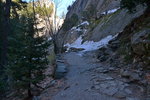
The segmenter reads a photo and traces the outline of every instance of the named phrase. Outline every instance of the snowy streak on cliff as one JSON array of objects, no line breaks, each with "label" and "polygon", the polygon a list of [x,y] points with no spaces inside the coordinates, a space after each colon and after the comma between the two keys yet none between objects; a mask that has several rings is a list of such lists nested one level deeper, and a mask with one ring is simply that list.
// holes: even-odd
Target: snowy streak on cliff
[{"label": "snowy streak on cliff", "polygon": [[121,8],[114,8],[116,9],[112,9],[108,11],[101,13],[104,14],[110,14],[114,13],[120,9]]},{"label": "snowy streak on cliff", "polygon": [[70,44],[68,44],[64,45],[68,47],[68,51],[70,48],[83,48],[85,52],[86,51],[89,51],[96,50],[102,47],[107,45],[109,41],[115,38],[116,37],[118,36],[116,35],[114,36],[110,35],[97,42],[91,41],[87,41],[82,44],[82,40],[83,42],[82,37],[81,35],[74,43]]}]

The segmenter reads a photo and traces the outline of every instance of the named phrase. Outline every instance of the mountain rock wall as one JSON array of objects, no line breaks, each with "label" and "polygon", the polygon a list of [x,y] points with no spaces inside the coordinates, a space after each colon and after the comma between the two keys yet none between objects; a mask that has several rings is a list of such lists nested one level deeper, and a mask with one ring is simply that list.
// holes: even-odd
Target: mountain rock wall
[{"label": "mountain rock wall", "polygon": [[[63,28],[60,29],[58,34],[58,38],[57,45],[58,43],[58,48],[62,48],[66,43],[71,43],[77,39],[80,35],[78,34],[83,33],[83,32],[80,32],[85,29],[84,34],[85,35],[81,34],[82,36],[83,42],[88,41],[95,41],[95,42],[99,41],[103,38],[109,35],[115,35],[122,32],[127,25],[130,24],[131,21],[140,16],[144,13],[145,9],[143,6],[139,6],[137,7],[137,11],[133,13],[128,12],[128,10],[126,9],[121,9],[120,6],[120,0],[76,0],[73,4],[72,6],[68,7],[68,11],[69,10],[66,16],[66,20],[70,18],[74,14],[78,15],[79,19],[78,25],[79,25],[83,22],[82,18],[83,18],[82,12],[85,11],[89,12],[88,11],[88,7],[93,4],[96,9],[96,14],[100,16],[101,17],[95,18],[91,19],[93,20],[88,20],[89,22],[89,26],[85,28],[78,32],[73,32],[72,29],[68,31],[64,31]],[[77,30],[74,31],[78,31],[78,28]],[[78,27],[77,25],[76,27]],[[114,11],[115,10],[117,11]],[[112,13],[109,13],[110,12]]]},{"label": "mountain rock wall", "polygon": [[81,19],[81,15],[83,11],[87,10],[87,9],[90,5],[94,5],[94,6],[97,10],[98,12],[96,13],[101,13],[107,11],[111,9],[118,8],[120,4],[120,0],[76,0],[72,6],[67,8],[69,9],[67,10],[69,10],[66,16],[66,18],[70,18],[74,13],[77,14]]}]

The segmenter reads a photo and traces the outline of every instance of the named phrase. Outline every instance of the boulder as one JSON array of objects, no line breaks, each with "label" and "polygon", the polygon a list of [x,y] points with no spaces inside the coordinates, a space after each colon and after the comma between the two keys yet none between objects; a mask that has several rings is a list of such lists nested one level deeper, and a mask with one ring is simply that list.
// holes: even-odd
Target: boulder
[{"label": "boulder", "polygon": [[120,73],[122,77],[126,77],[129,78],[131,74],[131,72],[127,70],[121,70]]},{"label": "boulder", "polygon": [[145,29],[139,32],[134,34],[131,39],[131,45],[134,53],[141,56],[146,55],[148,54],[150,57],[150,29]]},{"label": "boulder", "polygon": [[139,98],[133,97],[127,97],[126,100],[141,100]]},{"label": "boulder", "polygon": [[135,72],[136,71],[125,70],[121,70],[120,72],[121,76],[129,79],[131,81],[129,82],[140,81],[141,79],[139,73]]},{"label": "boulder", "polygon": [[126,93],[121,91],[119,91],[115,94],[115,98],[116,97],[120,99],[124,99],[126,97]]},{"label": "boulder", "polygon": [[139,81],[141,79],[138,73],[131,73],[130,78],[132,81]]}]

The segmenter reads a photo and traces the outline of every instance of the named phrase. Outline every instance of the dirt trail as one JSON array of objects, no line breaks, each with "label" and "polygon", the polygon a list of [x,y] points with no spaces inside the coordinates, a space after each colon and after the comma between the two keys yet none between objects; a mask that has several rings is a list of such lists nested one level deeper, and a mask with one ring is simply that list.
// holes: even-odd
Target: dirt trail
[{"label": "dirt trail", "polygon": [[101,88],[99,87],[95,87],[93,84],[93,78],[97,75],[89,73],[91,72],[89,71],[92,70],[102,65],[98,64],[99,63],[94,64],[91,57],[83,57],[81,56],[77,53],[66,53],[68,54],[64,54],[63,57],[68,62],[69,66],[69,71],[66,76],[66,82],[67,84],[65,88],[59,92],[54,96],[53,96],[52,100],[118,100],[120,99],[115,99],[114,97],[102,94],[98,91],[96,90]]}]

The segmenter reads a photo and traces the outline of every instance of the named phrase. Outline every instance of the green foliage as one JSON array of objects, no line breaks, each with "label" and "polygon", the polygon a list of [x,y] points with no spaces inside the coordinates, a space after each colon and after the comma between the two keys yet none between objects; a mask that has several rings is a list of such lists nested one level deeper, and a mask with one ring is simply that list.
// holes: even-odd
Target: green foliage
[{"label": "green foliage", "polygon": [[[8,83],[8,82],[4,80],[10,79],[9,80],[9,84],[11,82],[12,87],[18,90],[27,90],[25,89],[31,90],[31,84],[33,85],[38,83],[44,79],[44,75],[43,72],[46,68],[49,62],[48,61],[47,54],[48,56],[48,48],[50,44],[47,40],[48,39],[44,36],[39,37],[38,34],[38,33],[40,30],[35,29],[36,22],[35,21],[35,16],[33,12],[33,8],[31,8],[31,5],[26,7],[24,5],[20,5],[22,9],[18,10],[18,8],[20,6],[12,5],[14,8],[17,7],[16,9],[12,9],[11,13],[12,15],[10,20],[11,24],[11,34],[9,34],[8,39],[9,43],[8,54],[8,64],[6,70],[4,74],[8,76],[6,77],[2,76],[1,72],[0,75],[0,93],[4,93],[3,92],[8,86],[9,85],[4,83]],[[0,10],[0,26],[2,26],[2,13],[1,8]],[[16,10],[18,15],[19,15],[19,18],[18,18],[13,14],[17,13],[12,10]],[[2,3],[0,2],[0,9],[1,7]],[[1,29],[0,27],[0,31],[1,33]],[[1,44],[1,40],[0,38],[0,42]]]},{"label": "green foliage", "polygon": [[53,12],[54,6],[53,4],[48,7],[45,6],[47,5],[42,6],[38,3],[37,2],[36,9],[35,8],[36,12],[37,13],[41,16],[51,16]]},{"label": "green foliage", "polygon": [[[31,89],[30,85],[32,84],[36,84],[43,80],[44,76],[43,72],[46,67],[48,63],[48,60],[46,56],[48,55],[48,51],[49,44],[47,41],[46,37],[42,36],[43,37],[40,37],[36,34],[34,26],[35,25],[34,18],[33,18],[30,16],[21,16],[21,17],[17,25],[13,26],[16,27],[14,31],[13,29],[13,34],[9,39],[10,43],[9,50],[9,67],[7,70],[8,73],[10,78],[12,79],[15,88],[24,89]],[[31,15],[33,14],[29,14],[27,15]],[[15,19],[14,22],[16,22]]]},{"label": "green foliage", "polygon": [[23,0],[12,0],[11,5],[11,18],[19,18],[19,12],[27,6],[27,3],[22,1]]},{"label": "green foliage", "polygon": [[[0,0],[0,35],[2,33],[2,24],[3,14],[2,16],[3,10],[3,6],[2,8],[3,4]],[[2,37],[0,36],[0,55],[1,53],[1,49]]]},{"label": "green foliage", "polygon": [[143,5],[147,4],[148,8],[150,5],[150,1],[148,0],[121,0],[121,6],[122,8],[126,8],[130,10],[128,11],[132,11],[130,12],[134,11],[136,6],[140,4],[145,4]]},{"label": "green foliage", "polygon": [[[6,84],[4,80],[0,79],[0,94],[2,94],[5,92],[7,84],[6,86]],[[0,96],[1,96],[2,95],[0,95]]]},{"label": "green foliage", "polygon": [[70,30],[73,26],[77,25],[77,24],[79,20],[78,15],[74,13],[71,17],[71,18],[66,19],[64,23],[62,28],[63,28],[64,31],[66,31]]},{"label": "green foliage", "polygon": [[[0,94],[4,94],[4,92],[6,89],[6,87],[13,87],[14,89],[21,90],[31,90],[31,85],[35,85],[44,79],[45,76],[43,72],[46,69],[49,62],[47,57],[48,53],[48,48],[50,44],[46,36],[39,36],[39,31],[43,31],[35,28],[36,24],[35,13],[34,15],[33,9],[33,5],[30,3],[28,4],[19,0],[13,0],[11,7],[11,16],[10,20],[11,28],[11,32],[8,36],[8,43],[9,41],[8,50],[8,63],[4,73],[2,74],[0,69]],[[53,8],[47,9],[46,9],[44,5],[44,8],[35,8],[35,12],[40,14],[44,16],[46,16],[46,14],[51,14],[52,12],[46,13]],[[3,4],[0,0],[0,35],[2,30],[3,24],[3,19],[2,12],[3,14],[2,8]],[[39,9],[43,9],[47,11],[44,15]],[[1,37],[0,36],[0,45],[2,41]],[[10,81],[8,83],[7,79],[8,80]]]}]

